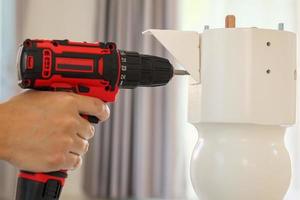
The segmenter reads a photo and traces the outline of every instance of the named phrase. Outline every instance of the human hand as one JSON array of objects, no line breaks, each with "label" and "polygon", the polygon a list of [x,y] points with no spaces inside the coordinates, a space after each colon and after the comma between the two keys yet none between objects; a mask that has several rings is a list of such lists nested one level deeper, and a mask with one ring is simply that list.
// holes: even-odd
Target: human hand
[{"label": "human hand", "polygon": [[89,144],[88,140],[92,138],[94,134],[94,127],[86,120],[81,117],[80,114],[91,115],[96,116],[99,120],[104,121],[109,117],[109,109],[107,105],[100,100],[95,98],[77,95],[73,93],[63,92],[27,91],[0,105],[0,159],[6,160],[20,169],[35,172],[44,172],[57,171],[63,169],[69,170],[80,167],[82,163],[82,156],[87,152]]}]

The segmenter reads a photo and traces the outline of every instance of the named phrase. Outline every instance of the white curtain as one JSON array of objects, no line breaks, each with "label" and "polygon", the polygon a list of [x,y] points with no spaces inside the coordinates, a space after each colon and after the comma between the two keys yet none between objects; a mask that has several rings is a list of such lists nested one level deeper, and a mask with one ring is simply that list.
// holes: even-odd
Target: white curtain
[{"label": "white curtain", "polygon": [[[97,127],[97,133],[89,152],[86,166],[85,187],[86,191],[90,196],[101,197],[125,198],[130,197],[186,198],[186,180],[187,158],[182,138],[185,133],[185,96],[186,80],[182,77],[174,79],[167,87],[157,88],[139,88],[132,91],[128,90],[121,91],[115,104],[111,105],[111,120]],[[177,15],[177,1],[171,0],[118,0],[98,1],[98,33],[100,41],[115,41],[119,48],[157,55],[166,56],[161,46],[151,38],[142,36],[141,31],[152,28],[169,28],[176,29]]]},{"label": "white curtain", "polygon": [[[17,84],[16,68],[15,64],[17,48],[17,44],[19,39],[18,34],[20,30],[18,26],[17,26],[20,13],[18,8],[19,4],[14,0],[0,0],[0,12],[1,16],[0,21],[0,102],[5,100],[18,91]],[[16,174],[17,170],[13,167],[4,161],[0,161],[0,199],[13,199],[16,183]]]}]

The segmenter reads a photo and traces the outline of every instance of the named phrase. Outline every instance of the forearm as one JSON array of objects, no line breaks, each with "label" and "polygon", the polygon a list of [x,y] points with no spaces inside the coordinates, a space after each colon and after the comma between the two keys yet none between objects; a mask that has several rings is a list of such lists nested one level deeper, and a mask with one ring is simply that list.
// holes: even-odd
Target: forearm
[{"label": "forearm", "polygon": [[0,160],[9,160],[9,153],[8,142],[8,138],[9,130],[8,132],[9,126],[12,126],[12,124],[7,122],[7,118],[8,120],[9,118],[7,111],[8,110],[7,105],[6,103],[1,103],[0,106]]}]

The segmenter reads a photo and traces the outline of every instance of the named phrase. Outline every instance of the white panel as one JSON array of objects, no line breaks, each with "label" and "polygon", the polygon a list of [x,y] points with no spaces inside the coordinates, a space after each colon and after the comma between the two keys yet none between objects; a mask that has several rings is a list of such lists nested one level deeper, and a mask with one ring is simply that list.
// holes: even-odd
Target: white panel
[{"label": "white panel", "polygon": [[201,115],[201,91],[202,85],[200,84],[191,84],[193,85],[189,85],[188,92],[188,122],[191,123],[196,123],[200,121]]},{"label": "white panel", "polygon": [[[296,82],[295,78],[296,62],[296,35],[290,32],[250,28],[244,28],[242,29],[217,29],[205,31],[202,35],[202,69],[201,73],[202,87],[202,93],[201,120],[204,122],[211,122],[269,124],[291,124],[295,123],[295,114]],[[270,47],[266,44],[270,41]],[[269,68],[270,73],[266,73]]]},{"label": "white panel", "polygon": [[144,34],[153,34],[156,39],[166,48],[191,75],[196,82],[200,82],[200,36],[198,32],[188,31],[165,30],[154,29],[150,29],[142,33]]}]

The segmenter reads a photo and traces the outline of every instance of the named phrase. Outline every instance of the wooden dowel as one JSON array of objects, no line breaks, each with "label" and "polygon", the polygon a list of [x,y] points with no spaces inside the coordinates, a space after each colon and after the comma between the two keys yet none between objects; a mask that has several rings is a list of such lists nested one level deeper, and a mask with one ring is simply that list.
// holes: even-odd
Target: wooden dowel
[{"label": "wooden dowel", "polygon": [[228,28],[235,28],[236,26],[236,19],[234,15],[227,15],[225,21],[225,27]]}]

